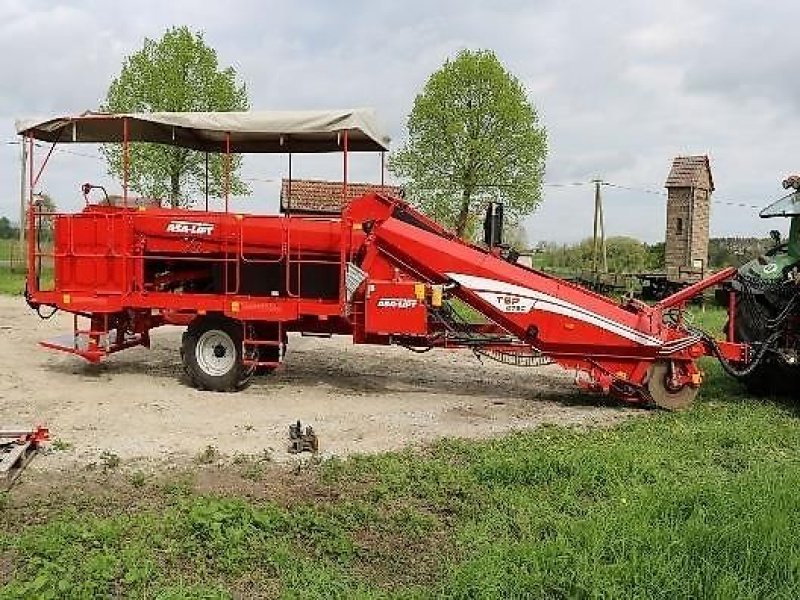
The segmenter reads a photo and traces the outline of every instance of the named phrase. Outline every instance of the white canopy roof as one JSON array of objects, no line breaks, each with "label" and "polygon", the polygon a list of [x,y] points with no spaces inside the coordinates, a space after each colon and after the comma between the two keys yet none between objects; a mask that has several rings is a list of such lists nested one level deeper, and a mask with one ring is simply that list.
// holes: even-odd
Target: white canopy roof
[{"label": "white canopy roof", "polygon": [[242,153],[331,152],[343,150],[342,132],[348,131],[348,151],[388,151],[389,139],[377,126],[372,109],[345,109],[340,110],[309,111],[192,112],[110,113],[88,112],[80,115],[55,117],[47,119],[25,119],[16,121],[16,133],[47,142],[70,143],[90,143],[123,142],[126,119],[128,126],[128,139],[132,142],[153,142],[210,152],[226,152],[226,134],[230,134],[231,152]]}]

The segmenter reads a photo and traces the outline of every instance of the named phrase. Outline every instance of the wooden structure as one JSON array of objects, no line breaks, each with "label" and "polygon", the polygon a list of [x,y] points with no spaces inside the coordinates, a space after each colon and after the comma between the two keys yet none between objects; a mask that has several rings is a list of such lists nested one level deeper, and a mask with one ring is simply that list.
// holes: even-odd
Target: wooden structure
[{"label": "wooden structure", "polygon": [[665,263],[667,280],[684,283],[703,279],[708,269],[708,255],[710,208],[710,198],[714,188],[708,155],[696,155],[694,156],[679,156],[675,158],[665,184],[668,191],[665,248]]}]

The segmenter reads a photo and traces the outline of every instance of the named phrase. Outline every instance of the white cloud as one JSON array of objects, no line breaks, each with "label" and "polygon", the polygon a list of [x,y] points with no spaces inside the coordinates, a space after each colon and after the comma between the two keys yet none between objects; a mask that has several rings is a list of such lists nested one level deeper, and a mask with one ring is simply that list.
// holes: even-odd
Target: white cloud
[{"label": "white cloud", "polygon": [[[672,156],[679,153],[710,152],[719,196],[759,204],[779,192],[778,183],[784,174],[795,169],[793,124],[800,110],[800,88],[793,71],[800,43],[785,26],[798,20],[800,7],[763,5],[746,1],[645,3],[628,0],[616,3],[556,2],[407,1],[402,3],[297,1],[160,2],[110,3],[97,0],[72,3],[0,1],[0,142],[13,139],[13,116],[78,111],[96,107],[125,55],[139,47],[144,37],[158,37],[167,26],[184,24],[205,32],[206,41],[217,49],[222,64],[233,64],[248,84],[254,108],[302,108],[375,105],[394,139],[401,140],[406,116],[424,80],[445,58],[466,47],[492,48],[527,87],[549,132],[550,146],[547,175],[552,182],[587,181],[596,175],[628,186],[661,189]],[[591,234],[591,187],[547,188],[543,207],[528,220],[532,239],[576,240]],[[609,188],[605,191],[608,232],[633,235],[653,241],[663,238],[664,206],[659,196]],[[42,185],[66,208],[79,207],[78,185],[86,180],[107,181],[101,161],[57,153]],[[17,215],[17,147],[0,143],[0,214]],[[714,205],[713,233],[761,233],[768,228],[756,219],[754,210]],[[246,162],[247,173],[263,179],[280,178],[284,160],[259,158]],[[299,173],[335,176],[339,162],[307,160],[296,163]],[[252,206],[275,207],[276,184],[257,183]],[[377,160],[362,159],[354,175],[377,179]]]}]

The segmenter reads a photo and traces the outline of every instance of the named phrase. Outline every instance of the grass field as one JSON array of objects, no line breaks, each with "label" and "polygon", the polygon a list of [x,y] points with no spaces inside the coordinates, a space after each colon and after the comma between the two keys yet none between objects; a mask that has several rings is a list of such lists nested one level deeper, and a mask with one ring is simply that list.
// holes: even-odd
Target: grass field
[{"label": "grass field", "polygon": [[[580,430],[550,427],[483,442],[446,440],[423,450],[324,461],[292,475],[258,457],[230,459],[225,467],[199,467],[181,474],[158,477],[137,472],[117,474],[111,460],[101,481],[28,498],[7,497],[0,518],[0,598],[119,597],[186,598],[266,597],[307,598],[539,598],[637,597],[642,598],[800,598],[800,411],[797,405],[751,399],[710,360],[703,363],[707,378],[695,409],[679,414],[649,412],[611,429]],[[721,310],[696,315],[709,329],[722,327]],[[211,495],[199,482],[219,476],[227,482]],[[574,402],[594,401],[576,396]]]},{"label": "grass field", "polygon": [[21,294],[24,289],[24,282],[25,278],[24,274],[21,270],[24,266],[24,260],[20,261],[20,254],[18,241],[9,239],[0,239],[0,294]]},{"label": "grass field", "polygon": [[[20,253],[18,240],[0,239],[0,294],[11,295],[23,295],[25,287],[25,256]],[[48,257],[41,259],[45,261],[41,270],[41,285],[49,287],[52,283],[52,260]]]},{"label": "grass field", "polygon": [[15,295],[20,295],[23,293],[25,285],[25,274],[20,272],[14,272],[0,268],[0,294]]}]

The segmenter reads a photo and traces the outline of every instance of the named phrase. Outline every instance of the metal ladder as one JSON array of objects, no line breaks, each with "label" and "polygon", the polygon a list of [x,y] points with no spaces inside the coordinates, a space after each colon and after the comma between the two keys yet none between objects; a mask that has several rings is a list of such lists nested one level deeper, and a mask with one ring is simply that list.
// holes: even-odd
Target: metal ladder
[{"label": "metal ladder", "polygon": [[[284,344],[283,339],[285,334],[282,322],[276,322],[277,339],[264,339],[255,337],[256,328],[246,321],[243,324],[243,349],[242,347],[243,364],[247,366],[274,368],[278,367],[281,363],[283,359],[283,350]],[[278,361],[270,360],[261,360],[260,351],[264,347],[272,347],[277,348]]]}]

